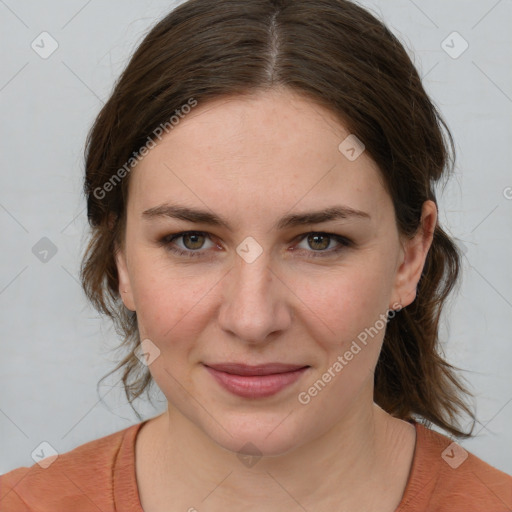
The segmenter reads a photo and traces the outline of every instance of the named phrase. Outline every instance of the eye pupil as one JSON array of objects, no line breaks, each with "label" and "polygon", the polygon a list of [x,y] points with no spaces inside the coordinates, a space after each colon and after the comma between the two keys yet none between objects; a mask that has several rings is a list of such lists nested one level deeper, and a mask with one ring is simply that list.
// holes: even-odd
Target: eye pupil
[{"label": "eye pupil", "polygon": [[[200,249],[204,243],[204,240],[200,240],[204,238],[204,236],[203,235],[195,233],[188,233],[190,234],[183,235],[183,242],[186,248],[191,250]],[[191,241],[192,243],[191,244],[187,243],[187,241]],[[199,238],[199,243],[198,241]]]},{"label": "eye pupil", "polygon": [[[329,245],[329,240],[330,242],[329,236],[322,234],[313,234],[308,236],[308,242],[311,248],[318,250],[322,250],[326,249]],[[320,246],[315,247],[315,244],[319,244]],[[324,243],[320,242],[323,238]]]}]

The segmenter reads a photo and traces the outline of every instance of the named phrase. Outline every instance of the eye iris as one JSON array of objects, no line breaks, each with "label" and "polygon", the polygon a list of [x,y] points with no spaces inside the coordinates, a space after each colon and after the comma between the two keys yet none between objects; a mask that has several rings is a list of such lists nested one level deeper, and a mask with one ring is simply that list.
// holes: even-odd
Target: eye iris
[{"label": "eye iris", "polygon": [[[329,237],[325,235],[319,234],[308,235],[308,242],[311,248],[319,250],[323,250],[327,248],[329,245]],[[317,246],[315,247],[316,244],[320,245],[320,247]],[[320,242],[322,239],[324,243]]]},{"label": "eye iris", "polygon": [[[186,248],[192,250],[196,249],[200,249],[204,243],[204,236],[200,234],[191,233],[189,234],[183,235],[183,242]],[[186,242],[191,240],[191,244]],[[198,241],[199,238],[199,243]]]}]

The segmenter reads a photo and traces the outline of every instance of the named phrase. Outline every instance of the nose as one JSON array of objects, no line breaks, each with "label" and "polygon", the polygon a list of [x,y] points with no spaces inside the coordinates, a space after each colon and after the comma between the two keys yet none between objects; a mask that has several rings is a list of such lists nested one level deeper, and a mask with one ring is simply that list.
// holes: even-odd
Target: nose
[{"label": "nose", "polygon": [[221,328],[247,344],[266,344],[289,327],[292,317],[288,303],[291,292],[271,267],[268,258],[264,252],[254,261],[250,263],[236,255],[233,269],[226,276],[223,282],[222,295],[222,301],[218,318]]}]

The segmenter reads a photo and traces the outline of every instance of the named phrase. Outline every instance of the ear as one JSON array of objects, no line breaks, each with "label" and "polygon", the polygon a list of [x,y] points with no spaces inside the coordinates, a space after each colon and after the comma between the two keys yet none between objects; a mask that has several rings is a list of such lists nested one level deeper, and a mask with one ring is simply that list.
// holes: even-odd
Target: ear
[{"label": "ear", "polygon": [[118,276],[119,288],[119,293],[125,306],[132,311],[136,311],[128,269],[124,249],[116,243],[115,246],[115,256]]},{"label": "ear", "polygon": [[400,304],[401,308],[405,307],[412,303],[416,298],[417,288],[433,238],[435,228],[437,224],[437,209],[436,205],[433,201],[429,200],[423,204],[421,220],[417,233],[411,238],[405,238],[402,243],[401,254],[397,271],[395,278],[395,282],[392,297],[394,301],[393,305]]}]

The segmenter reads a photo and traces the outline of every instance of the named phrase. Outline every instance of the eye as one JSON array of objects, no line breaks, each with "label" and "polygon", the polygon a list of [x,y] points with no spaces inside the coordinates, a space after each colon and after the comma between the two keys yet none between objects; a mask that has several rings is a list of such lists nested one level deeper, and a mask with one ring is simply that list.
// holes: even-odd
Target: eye
[{"label": "eye", "polygon": [[[166,250],[179,256],[190,257],[205,257],[208,250],[216,246],[212,241],[209,234],[204,232],[190,231],[165,236],[159,242]],[[291,250],[295,251],[299,247],[309,258],[320,257],[328,257],[338,253],[344,249],[353,245],[351,241],[342,236],[330,233],[318,232],[311,232],[299,236],[300,243],[306,243],[308,247],[305,248],[298,245]],[[205,247],[205,241],[209,241],[210,245]]]},{"label": "eye", "polygon": [[[320,232],[311,232],[313,233],[308,233],[301,236],[301,243],[305,242],[310,249],[306,248],[305,251],[312,253],[309,257],[323,257],[331,255],[351,246],[352,242],[346,238],[336,234]],[[334,241],[334,248],[332,245]]]},{"label": "eye", "polygon": [[[209,236],[205,233],[201,232],[189,231],[167,236],[161,240],[161,244],[169,251],[181,256],[192,257],[200,256],[206,251],[198,251],[204,247],[205,240],[209,240]],[[215,245],[210,240],[211,246],[206,248],[210,248]],[[181,246],[176,242],[181,239]]]}]

